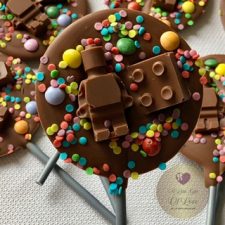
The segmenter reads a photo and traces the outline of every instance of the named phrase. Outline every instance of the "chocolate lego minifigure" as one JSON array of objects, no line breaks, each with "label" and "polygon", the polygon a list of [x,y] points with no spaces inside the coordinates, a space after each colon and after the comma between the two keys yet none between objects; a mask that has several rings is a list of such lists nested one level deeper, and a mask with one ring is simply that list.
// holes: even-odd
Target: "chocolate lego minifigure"
[{"label": "chocolate lego minifigure", "polygon": [[0,87],[2,87],[12,82],[13,80],[13,78],[12,73],[10,69],[4,62],[0,61]]},{"label": "chocolate lego minifigure", "polygon": [[195,129],[195,133],[209,133],[213,132],[218,131],[220,126],[219,124],[218,115],[219,115],[218,108],[218,100],[215,91],[212,87],[208,87],[204,86],[203,91],[203,95],[202,110],[201,110],[199,119]]},{"label": "chocolate lego minifigure", "polygon": [[47,27],[50,23],[50,21],[47,15],[40,10],[42,10],[42,6],[40,3],[29,0],[17,1],[19,0],[9,0],[6,5],[9,12],[13,14],[14,14],[14,18],[12,21],[15,27],[19,29],[26,29],[30,32],[35,35],[39,35],[39,36],[46,32],[47,28]]},{"label": "chocolate lego minifigure", "polygon": [[153,5],[155,7],[159,7],[169,12],[175,11],[174,10],[176,6],[178,1],[176,0],[154,0]]},{"label": "chocolate lego minifigure", "polygon": [[128,67],[128,76],[131,81],[127,81],[125,85],[129,87],[132,82],[138,84],[138,90],[132,93],[135,104],[139,105],[144,114],[148,114],[182,103],[186,101],[190,98],[190,94],[186,87],[183,79],[178,69],[174,54],[173,52],[169,52],[145,60],[132,65]]},{"label": "chocolate lego minifigure", "polygon": [[122,136],[128,134],[129,130],[125,115],[125,108],[132,106],[133,102],[132,97],[128,94],[126,89],[121,79],[114,73],[106,73],[106,64],[103,50],[101,46],[97,46],[91,45],[92,46],[87,46],[85,50],[81,52],[83,63],[84,68],[87,74],[87,78],[80,83],[79,91],[78,100],[79,107],[77,111],[77,115],[81,118],[90,118],[91,121],[95,139],[96,142],[102,141]]}]

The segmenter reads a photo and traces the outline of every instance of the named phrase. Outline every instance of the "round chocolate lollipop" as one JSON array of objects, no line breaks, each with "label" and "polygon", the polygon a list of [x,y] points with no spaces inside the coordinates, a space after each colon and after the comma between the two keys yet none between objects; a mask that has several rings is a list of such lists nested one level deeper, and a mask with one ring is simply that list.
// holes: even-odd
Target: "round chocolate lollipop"
[{"label": "round chocolate lollipop", "polygon": [[207,218],[207,224],[213,224],[215,220],[216,204],[218,204],[221,209],[221,201],[216,202],[216,196],[220,195],[216,191],[216,184],[222,182],[223,178],[222,176],[225,170],[225,163],[224,132],[225,128],[224,105],[225,100],[224,96],[225,64],[225,55],[210,55],[198,60],[196,64],[199,68],[199,73],[201,76],[201,82],[205,85],[203,93],[203,101],[202,108],[198,122],[195,131],[186,144],[182,148],[181,152],[190,159],[196,162],[204,168],[205,178],[205,185],[209,190],[210,193],[209,198]]},{"label": "round chocolate lollipop", "polygon": [[15,0],[9,0],[7,1],[0,1],[0,46],[1,52],[24,59],[32,59],[41,57],[44,53],[46,49],[54,40],[63,29],[87,13],[87,7],[86,0],[76,0],[68,1],[64,0],[60,1],[42,1],[38,0],[34,1],[30,0],[25,0],[21,1]]},{"label": "round chocolate lollipop", "polygon": [[148,0],[139,0],[141,1],[137,0],[105,0],[105,4],[111,9],[118,8],[127,8],[131,10],[136,10],[141,11],[145,4]]},{"label": "round chocolate lollipop", "polygon": [[162,22],[141,12],[117,9],[101,11],[85,17],[73,24],[61,35],[57,39],[41,59],[36,87],[37,91],[36,95],[39,113],[43,127],[53,144],[61,154],[61,159],[74,164],[85,170],[87,174],[95,174],[107,177],[111,183],[110,188],[111,193],[117,193],[121,191],[122,186],[126,186],[126,180],[130,177],[137,179],[138,175],[152,170],[159,167],[163,169],[166,162],[174,156],[189,137],[194,127],[200,112],[202,89],[194,62],[198,57],[196,51],[190,49],[186,42]]},{"label": "round chocolate lollipop", "polygon": [[7,155],[16,151],[26,146],[26,142],[30,141],[33,135],[39,127],[39,118],[37,115],[37,108],[35,98],[35,88],[34,83],[36,78],[34,73],[30,67],[21,62],[20,58],[14,58],[0,53],[0,89],[1,93],[0,102],[0,157]]},{"label": "round chocolate lollipop", "polygon": [[193,26],[195,24],[195,20],[199,18],[205,11],[205,7],[208,1],[209,0],[198,0],[194,1],[190,0],[148,0],[143,9],[143,11],[161,20],[176,30],[182,30],[189,26]]},{"label": "round chocolate lollipop", "polygon": [[224,104],[225,100],[224,96],[225,90],[224,91],[225,71],[225,55],[210,55],[200,59],[195,63],[200,67],[199,72],[201,76],[201,83],[208,86],[204,88],[203,103],[202,110],[200,114],[200,118],[195,129],[195,133],[191,136],[189,140],[183,147],[181,151],[184,155],[191,159],[195,161],[203,167],[205,172],[205,183],[206,187],[215,186],[217,183],[223,181],[221,176],[225,170],[225,149],[223,148],[224,142],[224,130],[225,126],[224,117]]}]

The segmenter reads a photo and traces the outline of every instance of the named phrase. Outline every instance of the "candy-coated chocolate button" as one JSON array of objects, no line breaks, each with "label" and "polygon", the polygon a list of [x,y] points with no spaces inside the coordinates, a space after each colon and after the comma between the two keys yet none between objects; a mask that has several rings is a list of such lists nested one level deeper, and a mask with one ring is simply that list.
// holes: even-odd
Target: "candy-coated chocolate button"
[{"label": "candy-coated chocolate button", "polygon": [[74,68],[74,69],[79,67],[81,65],[82,61],[81,57],[80,52],[74,49],[70,49],[66,50],[63,54],[63,59],[67,64],[69,67]]},{"label": "candy-coated chocolate button", "polygon": [[195,11],[195,7],[194,3],[190,1],[187,1],[182,4],[182,8],[185,13],[190,13],[191,14]]},{"label": "candy-coated chocolate button", "polygon": [[21,134],[25,134],[27,133],[29,128],[28,123],[24,120],[19,120],[21,121],[17,121],[14,126],[14,129],[16,133]]},{"label": "candy-coated chocolate button", "polygon": [[116,45],[120,52],[121,53],[125,55],[130,55],[134,53],[135,53],[136,49],[136,48],[135,44],[133,40],[129,38],[123,38],[119,39]]},{"label": "candy-coated chocolate button", "polygon": [[168,51],[172,51],[178,48],[180,44],[180,39],[177,33],[176,33],[172,31],[166,31],[168,32],[164,32],[161,36],[160,39],[160,43],[164,49]]},{"label": "candy-coated chocolate button", "polygon": [[45,98],[48,103],[52,105],[57,105],[61,104],[64,100],[65,99],[65,95],[64,91],[58,88],[50,87],[49,87],[45,93]]}]

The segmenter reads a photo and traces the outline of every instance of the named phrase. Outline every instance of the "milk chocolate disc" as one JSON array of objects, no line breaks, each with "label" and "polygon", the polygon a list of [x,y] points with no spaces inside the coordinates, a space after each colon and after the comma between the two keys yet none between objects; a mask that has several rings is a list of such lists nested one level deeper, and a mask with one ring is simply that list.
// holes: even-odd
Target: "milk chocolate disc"
[{"label": "milk chocolate disc", "polygon": [[185,156],[192,160],[196,162],[204,168],[205,176],[205,183],[206,187],[213,186],[222,181],[222,175],[225,170],[225,162],[224,133],[225,123],[224,112],[225,92],[224,88],[225,72],[225,55],[210,55],[200,59],[196,63],[199,68],[199,72],[201,76],[201,82],[206,85],[204,89],[202,111],[201,111],[199,120],[196,126],[195,131],[192,135],[187,143],[183,147],[181,151]]},{"label": "milk chocolate disc", "polygon": [[11,56],[7,56],[1,53],[0,54],[0,89],[1,93],[0,102],[0,157],[10,154],[24,147],[25,147],[26,143],[32,139],[32,137],[37,130],[39,126],[39,118],[37,114],[37,105],[35,99],[35,87],[34,83],[36,79],[35,75],[31,68],[23,63],[19,58],[14,58]]},{"label": "milk chocolate disc", "polygon": [[145,5],[143,9],[143,11],[161,20],[171,27],[176,30],[183,30],[186,28],[194,25],[197,18],[198,19],[205,11],[205,7],[207,4],[208,0],[198,0],[194,1],[186,0],[149,0]]},{"label": "milk chocolate disc", "polygon": [[105,0],[105,4],[111,9],[118,8],[126,8],[132,10],[142,11],[143,8],[146,2],[150,0],[139,0],[141,1],[133,0]]},{"label": "milk chocolate disc", "polygon": [[41,59],[40,72],[44,77],[36,84],[38,109],[42,124],[48,136],[57,150],[61,152],[61,158],[67,162],[72,163],[86,170],[87,174],[95,174],[107,177],[112,184],[110,191],[116,193],[121,190],[121,186],[126,184],[126,180],[130,177],[137,179],[138,175],[152,170],[158,167],[164,168],[167,161],[173,157],[187,140],[195,126],[200,111],[202,90],[202,86],[199,81],[199,75],[194,63],[198,56],[196,51],[190,49],[186,42],[161,21],[137,11],[116,9],[97,12],[83,18],[72,25],[51,45]]},{"label": "milk chocolate disc", "polygon": [[9,0],[5,1],[0,1],[0,49],[3,53],[24,59],[32,59],[41,57],[44,53],[46,49],[63,30],[66,27],[87,13],[87,7],[86,0],[58,1],[25,0],[21,1],[13,0]]}]

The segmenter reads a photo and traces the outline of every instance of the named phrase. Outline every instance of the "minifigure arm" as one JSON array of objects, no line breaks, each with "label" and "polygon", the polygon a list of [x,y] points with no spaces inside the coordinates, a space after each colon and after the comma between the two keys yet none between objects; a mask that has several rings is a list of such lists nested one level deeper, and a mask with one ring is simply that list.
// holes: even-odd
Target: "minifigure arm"
[{"label": "minifigure arm", "polygon": [[79,108],[77,110],[77,116],[79,116],[81,118],[89,118],[89,111],[88,109],[89,107],[86,100],[85,95],[85,86],[83,80],[80,84],[78,98],[78,104]]},{"label": "minifigure arm", "polygon": [[116,75],[115,76],[116,80],[120,88],[121,92],[122,100],[125,108],[131,107],[133,104],[133,97],[129,95],[124,84],[120,78]]}]

